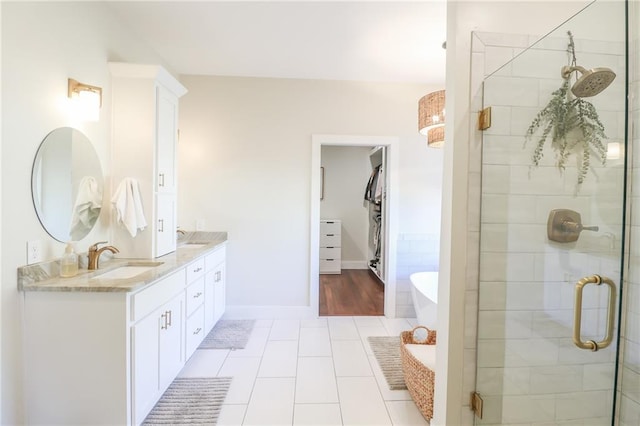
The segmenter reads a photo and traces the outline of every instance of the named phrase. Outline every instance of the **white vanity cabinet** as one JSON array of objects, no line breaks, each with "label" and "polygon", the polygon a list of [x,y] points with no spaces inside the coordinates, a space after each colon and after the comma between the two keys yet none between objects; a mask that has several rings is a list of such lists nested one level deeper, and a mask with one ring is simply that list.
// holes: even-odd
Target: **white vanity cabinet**
[{"label": "white vanity cabinet", "polygon": [[165,269],[136,279],[95,280],[93,275],[85,273],[72,278],[47,280],[20,287],[23,301],[25,415],[27,424],[140,425],[224,311],[224,278],[225,244],[224,240],[206,251],[198,252],[182,251],[164,257]]},{"label": "white vanity cabinet", "polygon": [[221,318],[225,311],[226,302],[225,279],[226,249],[223,244],[214,251],[205,256],[205,266],[206,270],[205,281],[205,329],[207,333],[211,330],[217,321]]},{"label": "white vanity cabinet", "polygon": [[140,424],[182,368],[185,361],[184,349],[185,271],[181,270],[159,281],[154,285],[132,296],[132,318],[133,322],[131,340],[132,380],[134,424]]},{"label": "white vanity cabinet", "polygon": [[112,134],[112,171],[114,191],[124,178],[136,178],[139,183],[147,227],[134,238],[120,225],[114,226],[112,243],[118,247],[123,257],[142,258],[155,258],[176,250],[176,150],[178,134],[178,99],[186,93],[186,88],[161,66],[124,63],[108,63],[112,78],[113,117]]},{"label": "white vanity cabinet", "polygon": [[185,360],[184,329],[186,272],[182,266],[138,292],[116,291],[24,291],[25,379],[25,397],[27,424],[90,424],[128,425],[141,423],[148,413],[184,365]]}]

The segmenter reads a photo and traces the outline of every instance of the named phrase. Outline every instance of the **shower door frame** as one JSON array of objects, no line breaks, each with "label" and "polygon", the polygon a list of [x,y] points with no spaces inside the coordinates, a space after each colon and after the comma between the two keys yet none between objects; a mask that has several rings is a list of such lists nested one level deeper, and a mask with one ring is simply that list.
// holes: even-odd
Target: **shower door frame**
[{"label": "shower door frame", "polygon": [[[629,185],[627,177],[630,172],[627,161],[630,157],[630,152],[627,152],[624,158],[623,173],[622,181],[620,182],[620,188],[622,205],[620,209],[621,216],[620,231],[621,240],[620,249],[618,254],[619,272],[617,276],[611,277],[616,281],[617,287],[618,303],[616,310],[617,333],[614,339],[615,351],[615,356],[612,362],[613,366],[612,384],[611,421],[614,422],[620,406],[615,402],[617,397],[619,357],[620,321],[622,311],[621,306],[621,299],[623,280],[627,273],[624,267],[627,263],[625,260],[625,241],[629,241],[628,237],[629,231],[626,221],[629,216],[629,203],[626,202],[626,198],[629,191]],[[482,99],[478,100],[477,98],[472,100],[472,105],[479,111],[482,107]],[[477,37],[482,37],[481,32],[474,35],[474,42]],[[622,142],[628,141],[628,135],[625,133]],[[593,271],[586,270],[583,275],[590,275]],[[625,105],[625,118],[627,117],[628,105]],[[480,328],[481,326],[479,321],[478,330],[478,335],[481,335]],[[476,81],[476,90],[482,84]],[[625,122],[624,132],[628,131],[628,127]],[[482,135],[477,133],[478,138],[482,140]],[[482,298],[479,288],[479,298]],[[478,223],[480,223],[480,218],[478,214]],[[629,146],[626,142],[623,146]],[[473,83],[472,81],[472,89],[474,89]],[[481,193],[477,195],[481,198]],[[628,84],[625,89],[628,90]]]}]

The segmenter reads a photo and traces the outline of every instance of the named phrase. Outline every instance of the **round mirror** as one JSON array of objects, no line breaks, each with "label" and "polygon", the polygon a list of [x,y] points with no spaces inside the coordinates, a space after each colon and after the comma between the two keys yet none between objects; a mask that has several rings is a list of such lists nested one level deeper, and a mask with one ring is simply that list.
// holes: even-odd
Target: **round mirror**
[{"label": "round mirror", "polygon": [[102,203],[103,185],[103,176],[99,158],[90,141],[83,133],[73,128],[64,127],[53,130],[45,137],[37,151],[32,170],[32,196],[36,212],[43,227],[55,239],[62,242],[82,240],[91,230],[99,217]]}]

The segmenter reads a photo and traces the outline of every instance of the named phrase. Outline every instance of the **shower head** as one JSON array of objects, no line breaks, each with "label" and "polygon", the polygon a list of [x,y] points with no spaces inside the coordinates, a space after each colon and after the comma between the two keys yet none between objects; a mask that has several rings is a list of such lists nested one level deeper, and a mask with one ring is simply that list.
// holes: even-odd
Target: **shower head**
[{"label": "shower head", "polygon": [[562,69],[562,77],[568,79],[572,72],[576,71],[582,74],[574,84],[571,89],[572,93],[577,97],[581,98],[594,96],[603,91],[615,79],[616,75],[611,69],[602,67],[587,70],[581,66],[564,66]]}]

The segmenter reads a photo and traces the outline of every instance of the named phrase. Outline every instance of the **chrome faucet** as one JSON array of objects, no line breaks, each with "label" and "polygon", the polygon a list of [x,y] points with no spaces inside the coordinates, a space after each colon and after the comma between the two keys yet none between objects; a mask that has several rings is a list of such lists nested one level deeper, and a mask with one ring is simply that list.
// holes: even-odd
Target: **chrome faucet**
[{"label": "chrome faucet", "polygon": [[98,248],[98,244],[107,244],[106,240],[101,242],[98,242],[90,246],[88,250],[88,270],[97,270],[98,268],[99,258],[102,253],[107,250],[113,253],[119,253],[119,251],[116,247],[112,246],[105,246],[99,249]]}]

